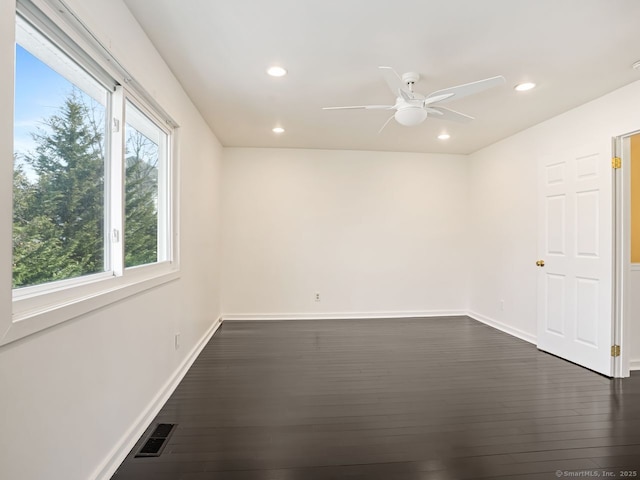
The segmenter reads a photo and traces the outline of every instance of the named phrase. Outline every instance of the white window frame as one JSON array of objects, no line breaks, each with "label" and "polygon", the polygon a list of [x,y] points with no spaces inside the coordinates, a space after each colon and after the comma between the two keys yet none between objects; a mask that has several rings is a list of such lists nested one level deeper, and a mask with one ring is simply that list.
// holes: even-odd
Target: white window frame
[{"label": "white window frame", "polygon": [[[158,257],[164,257],[153,264],[128,267],[123,264],[123,268],[128,272],[138,268],[145,268],[151,265],[157,265],[172,261],[172,219],[171,208],[172,192],[170,186],[172,168],[171,167],[173,135],[173,129],[164,126],[162,118],[158,116],[156,112],[146,106],[144,101],[139,98],[132,92],[124,88],[123,103],[125,112],[122,124],[122,141],[125,142],[127,120],[126,115],[126,104],[130,104],[151,121],[166,137],[166,144],[161,147],[165,156],[163,168],[159,169],[158,182],[158,201],[163,201],[162,211],[169,213],[163,216],[158,215],[158,230],[157,247]],[[124,189],[126,179],[124,177],[124,160],[121,175],[123,175],[121,184]],[[121,236],[124,236],[126,227],[123,220]],[[127,250],[125,246],[122,259]],[[126,201],[123,194],[123,203]],[[122,213],[124,219],[124,207]],[[165,232],[164,236],[159,234]],[[158,213],[161,211],[159,206]],[[123,148],[123,152],[127,149]]]},{"label": "white window frame", "polygon": [[[13,289],[12,315],[10,319],[0,319],[0,345],[6,344],[100,308],[141,292],[180,278],[178,242],[178,185],[177,172],[179,127],[161,107],[124,69],[71,12],[60,13],[61,7],[67,7],[57,0],[18,0],[18,11],[28,11],[31,19],[35,13],[45,26],[55,33],[58,28],[67,42],[71,42],[71,53],[67,43],[60,45],[60,38],[44,34],[84,68],[98,66],[102,76],[106,72],[118,85],[111,94],[106,114],[112,129],[110,138],[105,140],[105,187],[110,193],[110,200],[105,193],[105,232],[111,239],[110,246],[105,253],[108,271],[34,286]],[[124,159],[125,105],[127,100],[147,116],[167,135],[166,193],[167,198],[166,217],[158,220],[159,230],[162,221],[166,222],[166,260],[124,269]],[[96,65],[85,65],[93,61]],[[158,250],[162,246],[159,238]]]}]

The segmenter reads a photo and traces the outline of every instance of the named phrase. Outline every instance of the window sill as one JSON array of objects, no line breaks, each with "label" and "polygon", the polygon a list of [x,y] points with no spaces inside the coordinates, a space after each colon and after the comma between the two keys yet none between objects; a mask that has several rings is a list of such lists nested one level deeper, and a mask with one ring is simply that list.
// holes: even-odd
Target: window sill
[{"label": "window sill", "polygon": [[124,276],[99,279],[81,286],[39,296],[35,298],[14,299],[12,317],[8,324],[3,325],[0,340],[0,345],[4,345],[98,309],[120,301],[128,297],[176,280],[180,278],[180,272],[176,269],[172,269],[169,264],[132,269]]}]

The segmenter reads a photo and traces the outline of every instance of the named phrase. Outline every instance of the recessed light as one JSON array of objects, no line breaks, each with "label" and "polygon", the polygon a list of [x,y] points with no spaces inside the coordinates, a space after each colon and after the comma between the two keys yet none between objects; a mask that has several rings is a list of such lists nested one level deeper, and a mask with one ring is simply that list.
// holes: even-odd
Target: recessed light
[{"label": "recessed light", "polygon": [[516,85],[514,88],[517,91],[527,91],[532,89],[536,87],[536,84],[531,82],[527,82]]},{"label": "recessed light", "polygon": [[283,133],[285,131],[284,128],[280,127],[274,127],[272,130],[274,133],[279,134]]},{"label": "recessed light", "polygon": [[437,138],[441,140],[447,140],[451,137],[449,136],[451,135],[445,133],[438,135],[438,137]]},{"label": "recessed light", "polygon": [[267,69],[267,74],[274,77],[281,77],[287,74],[287,70],[279,66],[273,66]]}]

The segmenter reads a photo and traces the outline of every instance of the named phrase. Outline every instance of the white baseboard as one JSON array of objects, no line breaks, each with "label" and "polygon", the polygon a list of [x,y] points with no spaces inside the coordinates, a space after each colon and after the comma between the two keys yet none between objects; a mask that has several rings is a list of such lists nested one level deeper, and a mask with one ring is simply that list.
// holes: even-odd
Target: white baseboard
[{"label": "white baseboard", "polygon": [[[340,320],[378,318],[424,318],[466,316],[530,343],[536,344],[535,336],[482,315],[475,312],[459,310],[444,310],[440,311],[382,312],[372,312],[283,314],[224,314],[215,321],[155,396],[97,469],[91,478],[97,480],[109,480],[148,427],[184,377],[202,350],[224,320],[314,320],[322,319],[333,320]],[[640,360],[631,360],[630,365],[630,370],[640,370]]]},{"label": "white baseboard", "polygon": [[306,313],[290,314],[286,313],[274,314],[276,313],[264,314],[255,313],[253,314],[223,314],[221,318],[226,321],[245,320],[325,320],[335,320],[389,318],[420,318],[443,317],[466,316],[513,336],[533,344],[537,344],[537,340],[536,336],[505,324],[475,312],[460,310],[444,310],[440,311],[421,311],[399,312],[358,312]]},{"label": "white baseboard", "polygon": [[127,431],[90,478],[98,480],[109,480],[134,446],[140,437],[144,433],[160,410],[164,405],[188,371],[202,350],[221,324],[223,318],[218,318],[189,353],[177,369],[143,411],[135,422]]},{"label": "white baseboard", "polygon": [[[444,310],[440,311],[381,312],[319,313],[291,314],[224,314],[215,321],[155,396],[97,469],[91,478],[97,480],[109,480],[148,427],[184,377],[202,350],[224,320],[314,320],[322,319],[333,320],[340,320],[378,318],[422,318],[467,316],[499,330],[533,344],[537,344],[535,336],[477,313],[463,310]],[[630,370],[640,370],[640,360],[630,362]]]},{"label": "white baseboard", "polygon": [[466,313],[469,317],[503,332],[535,345],[537,345],[537,337],[521,330],[485,316],[475,312],[470,311]]},{"label": "white baseboard", "polygon": [[419,311],[397,312],[358,312],[302,313],[292,314],[287,313],[277,314],[223,314],[221,318],[225,321],[248,320],[335,320],[389,318],[417,318],[436,317],[463,316],[467,315],[467,311],[449,310],[444,310],[440,311]]},{"label": "white baseboard", "polygon": [[631,371],[640,370],[640,360],[630,360],[629,363],[629,368]]}]

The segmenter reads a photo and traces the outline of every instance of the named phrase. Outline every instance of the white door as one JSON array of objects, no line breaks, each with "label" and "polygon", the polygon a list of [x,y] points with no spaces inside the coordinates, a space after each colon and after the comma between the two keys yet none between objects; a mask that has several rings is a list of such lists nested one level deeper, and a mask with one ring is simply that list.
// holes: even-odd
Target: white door
[{"label": "white door", "polygon": [[612,251],[613,238],[611,144],[605,144],[565,151],[541,158],[539,164],[538,197],[539,206],[538,263],[544,262],[544,266],[538,266],[538,348],[608,376],[612,376],[612,270],[613,266]]}]

